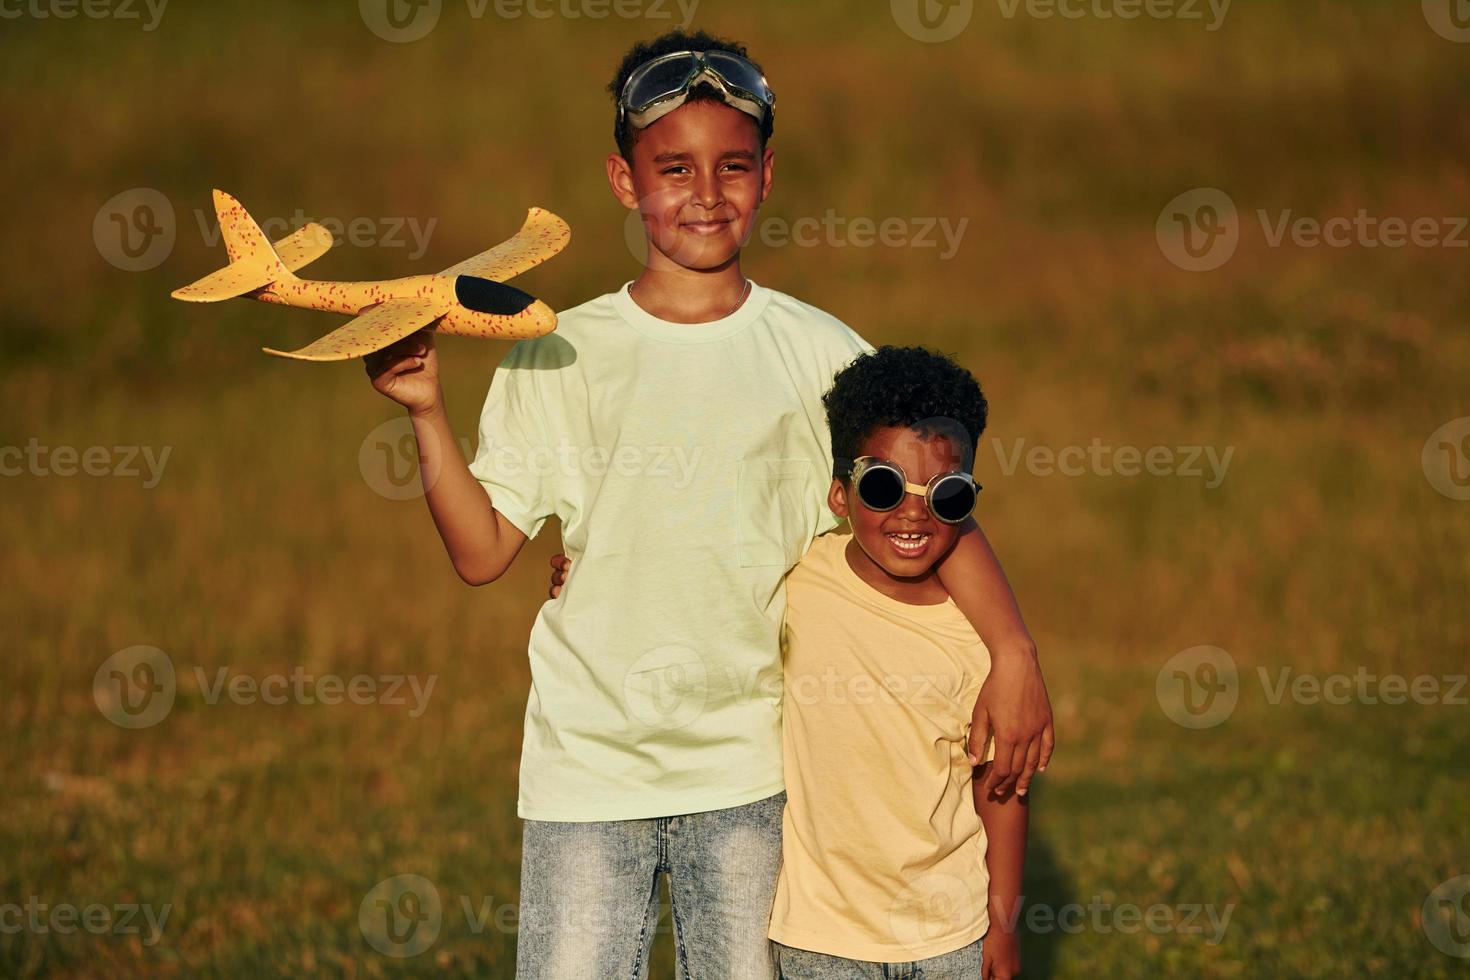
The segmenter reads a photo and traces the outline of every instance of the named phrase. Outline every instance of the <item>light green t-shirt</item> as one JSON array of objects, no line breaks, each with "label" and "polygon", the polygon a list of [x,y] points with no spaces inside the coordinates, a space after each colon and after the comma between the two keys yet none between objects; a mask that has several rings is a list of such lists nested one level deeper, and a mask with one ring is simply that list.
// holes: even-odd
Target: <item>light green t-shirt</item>
[{"label": "light green t-shirt", "polygon": [[554,514],[561,520],[564,551],[574,561],[561,595],[542,606],[528,640],[532,683],[525,720],[518,813],[529,820],[584,821],[648,818],[737,806],[783,790],[780,720],[782,689],[779,637],[785,602],[783,577],[814,539],[837,523],[825,504],[832,460],[822,396],[837,371],[870,346],[839,320],[790,296],[753,284],[746,302],[728,318],[701,324],[676,324],[648,315],[622,289],[561,314],[555,333],[516,343],[494,375],[481,418],[478,451],[471,467],[499,511],[530,537]]}]

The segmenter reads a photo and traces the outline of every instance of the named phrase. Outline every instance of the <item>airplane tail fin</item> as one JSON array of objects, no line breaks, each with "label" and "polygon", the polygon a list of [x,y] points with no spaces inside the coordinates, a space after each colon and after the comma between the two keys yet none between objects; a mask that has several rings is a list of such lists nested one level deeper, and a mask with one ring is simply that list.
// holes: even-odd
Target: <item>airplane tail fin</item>
[{"label": "airplane tail fin", "polygon": [[[240,296],[280,281],[290,281],[296,278],[260,227],[237,200],[217,188],[213,194],[221,234],[231,263],[223,268],[173,292],[173,298],[194,302],[213,302]],[[306,262],[325,251],[317,231],[327,234],[320,226],[308,226],[291,238],[302,237],[304,241],[295,243],[296,251],[314,252]],[[330,247],[330,234],[325,245]]]}]

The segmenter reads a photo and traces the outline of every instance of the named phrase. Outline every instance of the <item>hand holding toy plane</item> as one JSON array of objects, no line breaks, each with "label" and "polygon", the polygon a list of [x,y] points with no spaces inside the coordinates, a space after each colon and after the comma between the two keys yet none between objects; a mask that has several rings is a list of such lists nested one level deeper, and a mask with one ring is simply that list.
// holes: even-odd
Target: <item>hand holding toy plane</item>
[{"label": "hand holding toy plane", "polygon": [[557,254],[568,242],[571,230],[561,218],[540,208],[531,208],[520,231],[513,237],[438,274],[369,282],[330,282],[301,279],[293,273],[323,255],[334,242],[329,230],[313,222],[273,244],[237,200],[218,189],[212,193],[230,265],[172,293],[173,298],[193,302],[212,302],[242,296],[269,303],[349,314],[356,317],[304,348],[288,352],[263,347],[267,354],[310,361],[346,360],[375,352],[429,325],[447,334],[510,339],[537,337],[556,329],[556,315],[545,303],[503,282]]}]

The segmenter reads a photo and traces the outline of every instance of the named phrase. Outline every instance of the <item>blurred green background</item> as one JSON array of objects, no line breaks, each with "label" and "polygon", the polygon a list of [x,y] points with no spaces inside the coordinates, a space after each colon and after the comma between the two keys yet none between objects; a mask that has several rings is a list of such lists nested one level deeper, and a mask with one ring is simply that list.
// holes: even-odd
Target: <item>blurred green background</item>
[{"label": "blurred green background", "polygon": [[[874,343],[924,343],[958,355],[985,383],[993,419],[979,458],[983,515],[1041,648],[1057,715],[1059,754],[1036,791],[1027,904],[1103,908],[1080,929],[1034,928],[1025,941],[1027,976],[1452,976],[1470,967],[1470,878],[1469,707],[1450,690],[1470,659],[1470,422],[1466,272],[1470,180],[1470,54],[1453,3],[1306,2],[1173,7],[1176,16],[1113,17],[1128,0],[1071,3],[1072,19],[1006,0],[924,9],[947,40],[926,40],[914,4],[700,0],[688,24],[743,39],[779,91],[772,223],[834,215],[848,224],[813,246],[752,244],[750,275],[836,314]],[[320,279],[432,273],[509,235],[532,203],[562,214],[575,230],[567,252],[516,282],[562,310],[622,284],[638,269],[602,172],[612,121],[605,85],[627,44],[684,22],[690,3],[444,3],[432,30],[408,43],[385,40],[381,4],[223,2],[81,8],[29,0],[0,21],[0,127],[7,194],[0,229],[0,447],[108,447],[169,452],[161,477],[65,475],[61,459],[2,476],[0,904],[169,907],[162,936],[0,922],[0,975],[512,975],[515,935],[492,916],[516,903],[519,851],[515,782],[528,675],[524,645],[559,537],[550,525],[500,583],[476,591],[458,582],[412,486],[397,408],[372,392],[357,364],[303,365],[263,357],[259,347],[305,344],[339,318],[240,301],[202,309],[169,300],[168,291],[221,265],[209,189],[230,190],[261,220],[362,219],[362,233],[309,268]],[[435,676],[426,707],[213,702],[194,671],[261,676],[308,673]],[[1234,451],[1223,480],[1007,465],[1018,448],[1087,446],[1208,448]],[[112,723],[92,684],[108,657],[140,644],[165,650],[177,672],[177,700],[159,723],[133,731]],[[360,906],[378,882],[403,873],[429,878],[444,904],[438,938],[410,958],[379,953],[359,924]],[[1357,230],[1339,247],[1273,234],[1281,219],[1355,217],[1432,219],[1437,243],[1388,247]],[[467,440],[503,344],[448,337],[441,345],[449,409]],[[1274,689],[1288,675],[1435,677],[1440,695],[1394,706],[1356,692],[1342,705]],[[1221,647],[1237,665],[1235,710],[1186,728],[1167,689],[1198,673],[1198,645]],[[1176,214],[1210,228],[1197,188],[1228,194],[1237,250],[1206,253],[1207,272],[1181,269]],[[863,244],[853,220],[900,220],[905,242]],[[1179,928],[1126,928],[1124,906],[1165,908]],[[1182,925],[1191,906],[1231,915],[1223,937]],[[666,916],[654,976],[672,976]],[[952,255],[936,227],[968,220]]]}]

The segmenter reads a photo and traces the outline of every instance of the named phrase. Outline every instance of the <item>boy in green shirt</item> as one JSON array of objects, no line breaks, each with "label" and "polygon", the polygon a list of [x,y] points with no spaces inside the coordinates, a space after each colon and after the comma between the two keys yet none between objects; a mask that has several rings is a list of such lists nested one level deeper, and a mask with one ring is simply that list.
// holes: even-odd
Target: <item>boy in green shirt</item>
[{"label": "boy in green shirt", "polygon": [[[674,31],[628,52],[615,78],[617,152],[606,161],[609,183],[620,204],[641,211],[650,256],[637,281],[561,314],[555,334],[515,344],[492,380],[482,415],[477,458],[467,466],[447,422],[431,332],[423,332],[367,360],[374,387],[408,409],[419,444],[428,506],[457,572],[472,585],[495,581],[550,515],[558,515],[570,565],[557,596],[541,608],[529,639],[532,685],[526,716],[518,812],[525,820],[517,975],[561,979],[643,975],[657,912],[657,876],[669,874],[680,975],[713,980],[769,977],[774,968],[765,934],[779,861],[782,805],[779,631],[784,605],[783,576],[816,536],[837,523],[824,504],[830,446],[820,397],[839,368],[870,346],[832,316],[744,277],[739,257],[773,181],[773,93],[740,44]],[[1000,776],[1023,787],[1050,752],[1050,710],[1032,645],[995,558],[972,522],[941,568],[957,601],[989,643],[996,664],[976,706],[978,745],[993,730],[1006,761]]]}]

